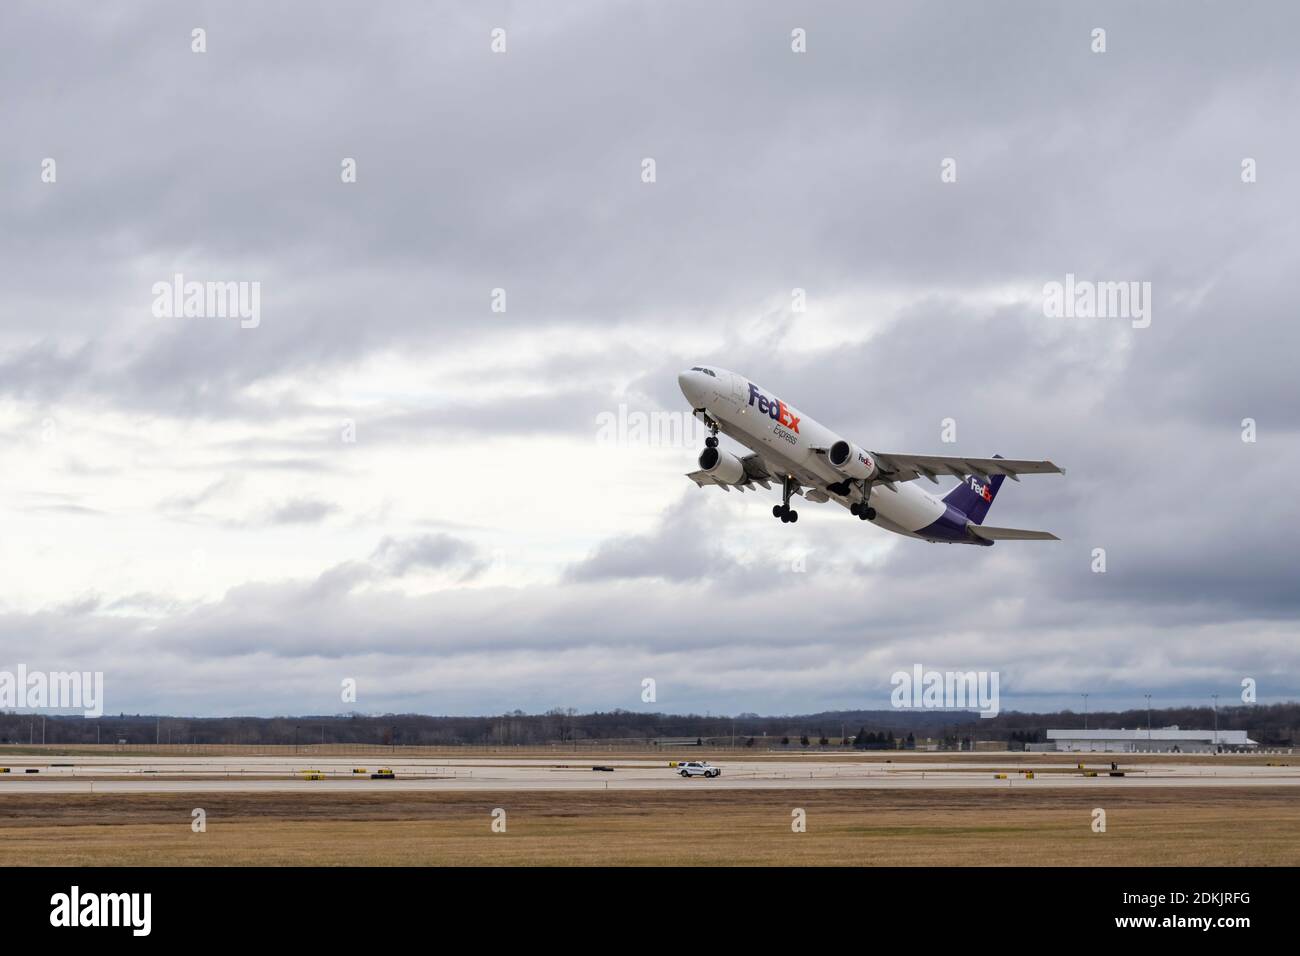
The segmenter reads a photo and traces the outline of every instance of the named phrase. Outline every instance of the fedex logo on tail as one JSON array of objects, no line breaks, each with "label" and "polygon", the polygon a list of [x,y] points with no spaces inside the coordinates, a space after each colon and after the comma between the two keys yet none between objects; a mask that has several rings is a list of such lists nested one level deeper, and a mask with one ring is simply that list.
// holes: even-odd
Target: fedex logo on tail
[{"label": "fedex logo on tail", "polygon": [[973,477],[968,477],[967,482],[971,489],[984,500],[987,502],[992,502],[992,492],[989,486],[979,482]]},{"label": "fedex logo on tail", "polygon": [[781,425],[798,434],[800,419],[792,414],[791,409],[781,401],[766,397],[755,385],[749,383],[749,406],[757,406],[758,411],[776,421]]}]

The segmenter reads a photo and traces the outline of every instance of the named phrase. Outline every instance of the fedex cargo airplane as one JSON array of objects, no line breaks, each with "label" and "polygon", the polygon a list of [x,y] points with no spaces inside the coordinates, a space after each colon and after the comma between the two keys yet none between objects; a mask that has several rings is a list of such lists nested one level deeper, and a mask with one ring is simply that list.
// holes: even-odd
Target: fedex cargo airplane
[{"label": "fedex cargo airplane", "polygon": [[[782,522],[796,522],[799,514],[789,506],[793,494],[818,503],[835,500],[854,515],[896,533],[926,541],[991,546],[997,540],[1060,540],[1049,532],[987,526],[982,523],[1005,478],[1028,474],[1065,473],[1051,461],[897,454],[866,451],[838,435],[743,376],[715,367],[696,366],[678,376],[679,385],[695,413],[712,432],[698,460],[699,469],[687,475],[701,487],[715,484],[725,489],[781,486],[782,502],[771,510]],[[921,476],[938,485],[940,475],[957,477],[958,485],[940,499],[914,483]],[[719,447],[719,431],[743,445],[750,453],[741,457]]]}]

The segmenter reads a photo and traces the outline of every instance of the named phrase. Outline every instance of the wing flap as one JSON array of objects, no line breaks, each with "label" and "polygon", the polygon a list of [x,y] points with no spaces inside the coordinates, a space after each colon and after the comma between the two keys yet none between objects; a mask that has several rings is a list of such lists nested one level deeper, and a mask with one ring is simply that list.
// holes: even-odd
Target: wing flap
[{"label": "wing flap", "polygon": [[703,470],[698,470],[685,475],[702,488],[708,486],[718,486],[729,492],[732,488],[725,482],[716,481],[713,477]]}]

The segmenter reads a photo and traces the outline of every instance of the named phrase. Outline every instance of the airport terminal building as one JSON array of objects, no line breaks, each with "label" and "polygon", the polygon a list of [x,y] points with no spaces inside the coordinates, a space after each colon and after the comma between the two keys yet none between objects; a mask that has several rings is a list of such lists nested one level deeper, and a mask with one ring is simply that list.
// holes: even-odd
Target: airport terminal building
[{"label": "airport terminal building", "polygon": [[1249,738],[1245,730],[1183,730],[1176,726],[1151,730],[1141,729],[1046,730],[1046,738],[1056,751],[1072,752],[1165,753],[1212,753],[1218,751],[1237,751],[1253,749],[1259,745]]}]

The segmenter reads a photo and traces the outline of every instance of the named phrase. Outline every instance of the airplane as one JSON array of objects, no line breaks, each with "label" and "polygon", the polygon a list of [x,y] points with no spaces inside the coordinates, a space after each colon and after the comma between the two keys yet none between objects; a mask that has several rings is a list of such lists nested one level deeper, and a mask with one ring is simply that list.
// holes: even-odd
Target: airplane
[{"label": "airplane", "polygon": [[[1006,476],[1018,482],[1021,475],[1066,472],[1050,461],[866,452],[745,377],[715,366],[696,366],[679,374],[678,382],[694,413],[711,431],[698,461],[699,469],[686,475],[699,486],[716,485],[728,491],[781,485],[782,502],[771,510],[784,524],[798,521],[798,513],[789,506],[796,493],[811,502],[836,501],[853,515],[894,533],[926,541],[991,546],[998,540],[1060,540],[1051,532],[985,526],[983,521]],[[938,485],[940,475],[957,477],[959,483],[940,499],[912,482],[922,477]],[[719,431],[743,445],[750,453],[741,458],[719,446]]]}]

